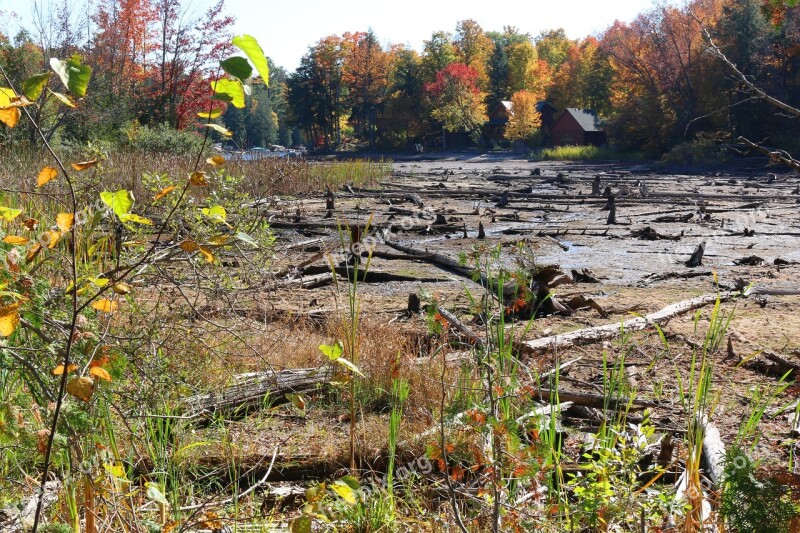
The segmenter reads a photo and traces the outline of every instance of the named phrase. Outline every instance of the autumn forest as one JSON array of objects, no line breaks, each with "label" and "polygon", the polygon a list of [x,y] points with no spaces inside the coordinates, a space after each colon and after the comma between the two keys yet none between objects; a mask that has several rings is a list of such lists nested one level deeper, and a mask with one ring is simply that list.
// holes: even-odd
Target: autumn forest
[{"label": "autumn forest", "polygon": [[[468,143],[487,145],[484,125],[493,109],[502,101],[513,101],[518,112],[505,133],[506,140],[542,144],[536,105],[545,100],[560,111],[567,107],[591,108],[604,120],[612,146],[659,155],[676,145],[702,137],[768,139],[772,145],[794,148],[797,124],[769,109],[742,86],[717,57],[707,51],[710,37],[736,66],[770,95],[796,106],[800,92],[798,38],[800,27],[797,11],[762,1],[696,0],[684,6],[665,5],[648,9],[630,23],[617,22],[599,35],[571,41],[560,28],[531,36],[511,27],[487,29],[469,19],[431,35],[420,52],[403,45],[385,44],[371,30],[326,36],[310,46],[295,73],[271,64],[270,84],[254,83],[247,111],[229,105],[221,119],[241,149],[272,144],[341,148],[346,143],[373,149],[406,148],[447,131],[466,135]],[[36,25],[14,36],[0,35],[0,60],[12,80],[23,80],[36,72],[48,57],[78,55],[94,69],[91,92],[76,112],[68,115],[53,95],[44,91],[38,118],[49,135],[75,142],[100,139],[122,144],[137,136],[137,127],[196,130],[195,113],[205,105],[210,80],[219,74],[212,65],[231,48],[225,44],[234,20],[221,1],[193,18],[177,16],[182,8],[178,0],[126,0],[99,2],[88,18],[80,19],[55,7],[49,12],[38,11]],[[8,143],[24,137],[35,140],[30,130],[0,131],[0,142]]]}]

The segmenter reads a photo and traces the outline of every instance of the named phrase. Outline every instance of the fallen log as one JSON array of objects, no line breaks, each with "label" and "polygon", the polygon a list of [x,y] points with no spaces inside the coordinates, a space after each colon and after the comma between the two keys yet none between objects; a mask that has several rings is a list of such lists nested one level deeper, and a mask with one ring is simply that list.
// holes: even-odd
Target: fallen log
[{"label": "fallen log", "polygon": [[654,324],[659,324],[671,318],[716,302],[718,297],[722,303],[741,293],[735,292],[722,292],[718,294],[708,294],[670,305],[656,312],[619,323],[613,323],[550,336],[521,343],[527,350],[535,352],[569,347],[577,345],[589,344],[600,341],[614,338],[620,335],[621,331],[634,331],[643,330]]},{"label": "fallen log", "polygon": [[272,406],[288,402],[285,394],[294,393],[309,393],[330,382],[334,374],[333,370],[328,367],[292,369],[251,373],[235,376],[233,384],[221,391],[195,395],[185,398],[183,402],[185,406],[184,413],[187,417],[198,417],[202,420],[213,414],[223,414],[228,417],[241,417],[254,409],[267,405]]},{"label": "fallen log", "polygon": [[714,483],[715,487],[720,487],[723,477],[723,468],[722,464],[726,456],[725,446],[721,439],[720,431],[713,423],[707,422],[704,416],[698,418],[698,424],[704,424],[703,453],[704,464],[706,472],[710,480]]},{"label": "fallen log", "polygon": [[761,352],[763,356],[774,364],[780,376],[789,374],[788,378],[800,375],[800,365],[789,360],[773,352],[766,350]]},{"label": "fallen log", "polygon": [[616,409],[630,405],[630,410],[638,410],[648,408],[658,407],[659,403],[654,401],[642,400],[623,398],[612,398],[608,399],[603,395],[599,394],[559,391],[543,387],[537,389],[532,393],[539,396],[539,401],[549,402],[550,397],[557,394],[558,402],[571,402],[572,404],[601,409]]},{"label": "fallen log", "polygon": [[[461,265],[458,261],[441,254],[418,249],[411,246],[401,244],[387,239],[384,244],[394,249],[418,258],[423,261],[428,262],[445,270],[467,278],[472,279],[475,269]],[[480,276],[480,284],[486,286],[489,280],[482,273]]]}]

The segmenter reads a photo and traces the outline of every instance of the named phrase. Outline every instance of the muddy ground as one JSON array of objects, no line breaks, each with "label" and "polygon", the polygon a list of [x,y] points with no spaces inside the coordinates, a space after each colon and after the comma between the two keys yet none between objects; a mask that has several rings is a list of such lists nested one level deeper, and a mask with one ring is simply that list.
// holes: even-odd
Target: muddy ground
[{"label": "muddy ground", "polygon": [[[263,295],[264,311],[315,320],[335,312],[338,303],[326,253],[339,249],[341,221],[363,227],[372,216],[365,243],[373,250],[368,279],[359,286],[362,309],[371,323],[425,335],[424,316],[406,313],[409,294],[423,295],[423,304],[434,299],[479,332],[467,293],[480,294],[481,286],[455,270],[407,255],[408,247],[457,260],[476,246],[502,246],[501,262],[513,269],[519,242],[537,266],[555,265],[571,278],[574,271],[592,276],[600,283],[564,283],[554,289],[557,299],[565,302],[580,294],[599,305],[536,318],[527,339],[625,320],[633,313],[649,313],[676,302],[718,290],[713,273],[723,288],[752,283],[772,294],[738,298],[723,305],[724,311],[735,315],[718,352],[714,352],[714,385],[718,404],[713,416],[725,442],[732,443],[742,420],[752,411],[754,389],[775,385],[782,369],[764,357],[764,350],[800,366],[800,298],[796,294],[800,255],[800,179],[760,160],[744,161],[726,170],[692,174],[669,173],[649,164],[536,162],[507,156],[477,155],[395,161],[391,175],[373,188],[333,190],[334,210],[327,210],[325,194],[310,198],[274,198],[260,208],[266,212],[276,236],[278,286]],[[601,394],[603,352],[612,360],[625,350],[630,381],[638,387],[638,398],[657,401],[651,417],[661,432],[684,433],[687,415],[680,405],[677,374],[687,377],[694,342],[702,343],[711,308],[702,308],[696,329],[694,312],[675,317],[662,327],[670,346],[666,349],[653,331],[632,337],[633,350],[612,341],[564,349],[557,353],[531,355],[528,364],[541,371],[577,357],[583,358],[563,371],[561,390]],[[255,457],[269,456],[275,444],[294,435],[283,447],[287,459],[292,449],[306,453],[345,446],[348,421],[318,414],[316,420],[292,416],[275,418],[276,426],[249,441],[247,453]],[[786,416],[764,417],[755,456],[786,465],[795,445]],[[575,445],[592,426],[589,420],[571,419]],[[706,247],[701,266],[690,267],[685,264],[700,243]],[[791,402],[793,396],[784,392],[767,413]],[[609,224],[608,193],[615,197],[616,220]],[[434,420],[431,413],[405,428],[423,428]],[[372,427],[385,427],[385,413],[372,422]],[[592,195],[593,183],[599,176],[599,195]],[[333,255],[335,262],[348,260],[346,255]],[[479,224],[486,236],[478,239]],[[383,230],[392,232],[388,244]],[[270,362],[280,369],[282,360]]]}]

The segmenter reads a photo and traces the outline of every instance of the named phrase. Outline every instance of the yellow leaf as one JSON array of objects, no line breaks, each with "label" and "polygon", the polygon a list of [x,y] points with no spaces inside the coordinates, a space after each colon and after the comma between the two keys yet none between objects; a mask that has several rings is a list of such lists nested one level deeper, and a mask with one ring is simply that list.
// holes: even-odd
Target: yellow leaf
[{"label": "yellow leaf", "polygon": [[16,245],[23,245],[29,243],[29,238],[22,236],[18,236],[8,235],[3,238],[3,242],[7,244]]},{"label": "yellow leaf", "polygon": [[71,230],[74,224],[74,213],[59,213],[56,218],[56,223],[59,229],[63,232],[67,232]]},{"label": "yellow leaf", "polygon": [[154,201],[157,201],[164,197],[173,191],[176,187],[174,185],[166,187],[157,193],[154,198]]},{"label": "yellow leaf", "polygon": [[222,234],[214,236],[210,239],[209,240],[209,244],[213,245],[218,246],[224,245],[229,239],[231,235]]},{"label": "yellow leaf", "polygon": [[[52,372],[53,375],[56,376],[62,375],[64,372],[64,366],[63,364],[59,364]],[[67,368],[67,372],[70,373],[75,372],[78,368],[76,364],[69,364]]]},{"label": "yellow leaf", "polygon": [[18,310],[22,302],[17,302],[17,303],[1,308],[0,309],[0,336],[7,337],[13,333],[19,324],[20,318]]},{"label": "yellow leaf", "polygon": [[7,207],[0,206],[0,218],[9,222],[13,221],[17,217],[23,212],[23,209],[15,209]]},{"label": "yellow leaf", "polygon": [[118,303],[107,299],[100,299],[92,303],[91,307],[96,310],[103,313],[113,313],[118,307]]},{"label": "yellow leaf", "polygon": [[206,529],[217,530],[221,530],[223,527],[223,523],[219,518],[216,512],[212,511],[206,511],[203,516],[203,521],[200,522],[200,527]]},{"label": "yellow leaf", "polygon": [[57,231],[49,231],[44,234],[43,242],[47,244],[48,249],[53,249],[57,244],[61,237],[61,232]]},{"label": "yellow leaf", "polygon": [[100,379],[106,380],[111,383],[112,379],[109,373],[103,368],[98,366],[95,366],[89,369],[89,374]]},{"label": "yellow leaf", "polygon": [[125,469],[123,465],[118,463],[113,465],[108,463],[103,464],[104,469],[114,477],[118,479],[126,479],[126,474]]},{"label": "yellow leaf", "polygon": [[194,172],[190,178],[190,184],[198,186],[209,186],[204,172]]},{"label": "yellow leaf", "polygon": [[58,169],[54,167],[47,166],[42,169],[39,174],[37,178],[37,187],[41,187],[48,183],[57,177],[58,173]]},{"label": "yellow leaf", "polygon": [[38,243],[37,243],[30,249],[26,255],[26,262],[30,262],[34,260],[40,252],[42,249],[42,245]]},{"label": "yellow leaf", "polygon": [[189,239],[184,241],[180,243],[179,247],[185,251],[191,253],[197,251],[199,248],[198,244],[194,241]]},{"label": "yellow leaf", "polygon": [[208,120],[212,120],[218,118],[222,113],[222,109],[215,108],[208,112],[197,112],[197,116]]},{"label": "yellow leaf", "polygon": [[74,102],[67,96],[61,93],[55,92],[48,89],[50,93],[54,96],[62,103],[70,107],[75,108],[76,106]]},{"label": "yellow leaf", "polygon": [[338,495],[348,503],[353,504],[357,504],[356,492],[350,487],[346,483],[337,483],[332,484],[330,488]]},{"label": "yellow leaf", "polygon": [[82,162],[72,163],[72,167],[77,171],[82,171],[95,166],[100,162],[96,159],[85,161]]},{"label": "yellow leaf", "polygon": [[233,136],[233,133],[229,130],[224,127],[217,124],[211,123],[205,124],[205,126],[209,128],[210,128],[227,137],[229,137]]},{"label": "yellow leaf", "polygon": [[85,376],[83,377],[76,377],[69,381],[66,387],[67,392],[71,395],[86,402],[89,401],[94,391],[94,381],[90,378]]},{"label": "yellow leaf", "polygon": [[17,107],[12,107],[8,108],[4,108],[0,109],[0,121],[10,128],[14,128],[18,123],[21,116],[21,110]]},{"label": "yellow leaf", "polygon": [[132,289],[129,284],[122,282],[118,282],[113,287],[113,291],[117,294],[124,295],[130,293]]},{"label": "yellow leaf", "polygon": [[198,246],[199,251],[203,256],[207,262],[212,263],[215,261],[214,255],[213,254],[210,249],[204,246],[200,245],[201,246]]},{"label": "yellow leaf", "polygon": [[206,159],[207,163],[213,166],[219,166],[224,165],[225,161],[224,157],[217,155]]},{"label": "yellow leaf", "polygon": [[16,93],[13,89],[5,87],[0,87],[0,108],[11,107],[11,100],[16,97]]}]

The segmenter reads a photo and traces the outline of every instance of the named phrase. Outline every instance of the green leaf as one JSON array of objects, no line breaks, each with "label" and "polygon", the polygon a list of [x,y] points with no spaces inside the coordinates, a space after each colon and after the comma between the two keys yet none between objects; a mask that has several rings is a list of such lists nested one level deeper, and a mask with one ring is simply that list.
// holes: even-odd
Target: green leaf
[{"label": "green leaf", "polygon": [[307,501],[312,502],[320,500],[325,497],[326,488],[326,484],[321,482],[320,484],[309,487],[306,489],[304,494]]},{"label": "green leaf", "polygon": [[23,81],[21,85],[22,91],[26,98],[32,102],[38,99],[47,85],[52,74],[48,72],[44,72],[32,76]]},{"label": "green leaf", "polygon": [[319,346],[320,351],[325,355],[332,361],[339,359],[343,354],[343,346],[341,342],[337,340],[333,345],[323,345],[325,344]]},{"label": "green leaf", "polygon": [[340,357],[335,359],[336,362],[342,365],[354,373],[364,377],[364,374],[360,370],[360,369],[344,357]]},{"label": "green leaf", "polygon": [[201,210],[204,215],[213,221],[222,223],[226,222],[227,213],[224,207],[220,205],[216,205],[209,208],[202,208]]},{"label": "green leaf", "polygon": [[245,58],[238,56],[234,56],[227,59],[220,61],[220,65],[226,73],[241,80],[243,83],[252,76],[253,69]]},{"label": "green leaf", "polygon": [[89,66],[82,64],[79,56],[75,55],[67,60],[60,60],[56,58],[51,58],[50,61],[51,68],[58,74],[64,84],[72,95],[78,98],[85,96],[92,70]]},{"label": "green leaf", "polygon": [[0,206],[0,218],[8,222],[12,221],[23,212],[23,210]]},{"label": "green leaf", "polygon": [[224,78],[219,80],[211,82],[211,86],[214,91],[213,99],[228,102],[238,108],[245,108],[245,95],[243,83],[238,79],[232,79]]},{"label": "green leaf", "polygon": [[152,482],[146,483],[147,489],[146,493],[148,498],[154,501],[163,505],[169,505],[161,489],[159,484]]},{"label": "green leaf", "polygon": [[232,44],[237,47],[245,53],[257,70],[265,84],[269,87],[269,71],[268,62],[261,47],[253,36],[246,35],[235,36],[232,41]]},{"label": "green leaf", "polygon": [[237,239],[254,247],[255,248],[259,247],[258,243],[250,236],[246,233],[242,232],[237,232],[235,236]]},{"label": "green leaf", "polygon": [[104,191],[100,193],[101,200],[121,219],[130,212],[134,202],[133,194],[127,190],[119,190],[115,192]]},{"label": "green leaf", "polygon": [[345,484],[355,491],[361,490],[361,486],[357,479],[352,476],[346,475],[342,477],[337,481]]},{"label": "green leaf", "polygon": [[310,516],[306,515],[302,515],[298,517],[291,521],[290,528],[290,533],[311,533],[312,529],[312,520]]},{"label": "green leaf", "polygon": [[305,399],[301,394],[293,393],[287,393],[285,396],[293,405],[298,411],[305,412],[306,408],[306,403]]}]

